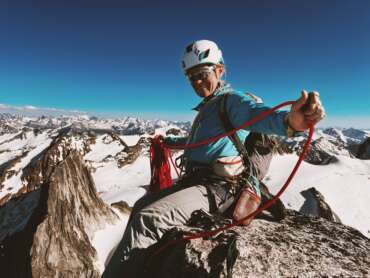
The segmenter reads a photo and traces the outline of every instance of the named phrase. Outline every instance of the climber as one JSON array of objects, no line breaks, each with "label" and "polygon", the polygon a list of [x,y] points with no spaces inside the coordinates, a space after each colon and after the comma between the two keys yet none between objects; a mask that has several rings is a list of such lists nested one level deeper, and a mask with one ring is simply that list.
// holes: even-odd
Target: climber
[{"label": "climber", "polygon": [[[237,202],[242,188],[247,188],[257,199],[261,196],[259,184],[260,172],[248,159],[248,151],[244,144],[249,133],[273,134],[290,137],[300,134],[309,128],[310,124],[315,124],[325,117],[325,112],[317,92],[310,92],[302,91],[300,98],[292,105],[290,111],[282,111],[276,112],[247,128],[240,130],[233,136],[226,137],[197,148],[185,150],[182,159],[183,175],[173,186],[164,190],[147,195],[137,201],[134,207],[123,237],[102,277],[139,277],[144,259],[140,252],[158,241],[165,232],[174,227],[184,225],[189,219],[193,211],[201,209],[208,212],[230,212]],[[214,42],[207,40],[199,40],[187,46],[182,59],[182,68],[184,73],[197,95],[203,99],[195,109],[198,113],[192,125],[191,131],[188,137],[169,137],[163,138],[163,142],[169,145],[193,144],[240,126],[246,121],[269,109],[261,103],[256,100],[254,96],[236,91],[223,79],[225,68],[222,52]]]}]

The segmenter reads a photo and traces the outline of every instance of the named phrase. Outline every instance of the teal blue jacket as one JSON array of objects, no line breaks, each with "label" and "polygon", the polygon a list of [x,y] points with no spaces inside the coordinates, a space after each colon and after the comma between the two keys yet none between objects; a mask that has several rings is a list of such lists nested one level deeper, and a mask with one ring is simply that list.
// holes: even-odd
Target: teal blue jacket
[{"label": "teal blue jacket", "polygon": [[[231,95],[228,97],[226,107],[230,120],[234,127],[238,127],[258,115],[262,112],[271,108],[262,104],[258,104],[249,96],[243,93],[236,91],[229,85],[225,84],[218,89],[213,95],[205,99],[194,109],[198,111],[198,115],[194,121],[189,137],[166,137],[164,141],[170,145],[178,145],[191,144],[203,141],[214,136],[225,133],[225,130],[219,116],[219,97],[227,92]],[[184,152],[184,157],[187,161],[205,164],[209,164],[216,159],[221,157],[234,156],[238,155],[238,152],[231,140],[227,137],[218,140],[194,149],[189,149]],[[288,111],[277,111],[253,125],[236,132],[243,143],[250,131],[268,134],[273,134],[283,136],[287,136],[287,126],[285,120]]]}]

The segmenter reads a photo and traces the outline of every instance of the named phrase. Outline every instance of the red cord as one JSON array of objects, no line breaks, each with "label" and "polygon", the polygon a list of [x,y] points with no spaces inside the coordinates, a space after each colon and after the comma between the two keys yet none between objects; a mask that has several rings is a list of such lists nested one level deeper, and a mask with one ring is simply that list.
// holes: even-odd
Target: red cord
[{"label": "red cord", "polygon": [[[286,189],[296,173],[306,154],[312,138],[314,131],[314,125],[310,125],[309,129],[309,133],[306,141],[302,151],[291,173],[287,179],[285,183],[279,191],[273,198],[245,217],[239,220],[220,228],[214,230],[197,233],[190,233],[186,235],[181,239],[172,240],[168,242],[164,245],[159,248],[155,253],[151,255],[146,264],[149,265],[153,258],[162,252],[170,246],[175,244],[180,241],[189,240],[197,238],[209,237],[213,236],[218,233],[230,228],[234,227],[238,225],[244,221],[249,218],[255,217],[259,213],[273,205]],[[180,146],[181,145],[173,146],[165,144],[163,145],[167,148],[176,149],[184,149],[195,148],[207,144],[211,142],[230,135],[241,129],[253,124],[258,121],[274,112],[276,110],[284,106],[290,105],[294,103],[294,101],[287,101],[272,108],[263,112],[254,118],[246,122],[239,127],[234,129],[229,132],[215,136],[203,141],[197,143]]]},{"label": "red cord", "polygon": [[177,176],[180,177],[180,174],[173,159],[171,155],[169,155],[171,163],[176,172]]}]

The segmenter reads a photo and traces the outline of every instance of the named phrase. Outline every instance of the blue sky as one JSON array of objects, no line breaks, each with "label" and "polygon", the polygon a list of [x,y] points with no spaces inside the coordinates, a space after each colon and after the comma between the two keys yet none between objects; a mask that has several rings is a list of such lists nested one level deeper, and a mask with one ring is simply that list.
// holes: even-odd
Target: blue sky
[{"label": "blue sky", "polygon": [[265,103],[272,106],[286,100],[297,99],[302,88],[319,91],[328,114],[327,123],[355,122],[370,128],[370,0],[341,1],[316,0],[267,1],[261,0],[247,1],[122,1],[116,0],[30,1],[8,0],[0,3],[0,103],[18,106],[28,105],[71,110],[79,110],[111,116],[133,115],[147,118],[190,119],[195,115],[191,110],[200,100],[193,92],[183,75],[179,64],[184,47],[193,40],[208,39],[216,41],[223,51],[227,69],[227,79],[236,89],[250,91],[263,98]]}]

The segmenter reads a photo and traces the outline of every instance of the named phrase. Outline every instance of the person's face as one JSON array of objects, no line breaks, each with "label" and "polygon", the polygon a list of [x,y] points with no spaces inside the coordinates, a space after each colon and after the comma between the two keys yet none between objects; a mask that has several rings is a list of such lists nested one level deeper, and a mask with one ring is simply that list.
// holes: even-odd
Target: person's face
[{"label": "person's face", "polygon": [[186,74],[191,84],[197,95],[203,98],[207,97],[213,94],[217,88],[224,70],[224,67],[221,65],[200,65],[195,67],[188,70]]}]

